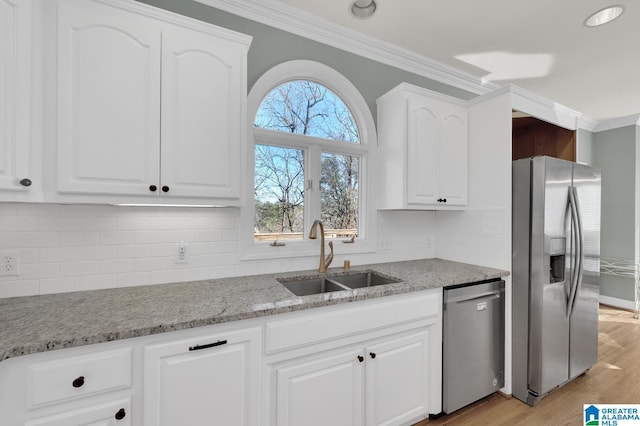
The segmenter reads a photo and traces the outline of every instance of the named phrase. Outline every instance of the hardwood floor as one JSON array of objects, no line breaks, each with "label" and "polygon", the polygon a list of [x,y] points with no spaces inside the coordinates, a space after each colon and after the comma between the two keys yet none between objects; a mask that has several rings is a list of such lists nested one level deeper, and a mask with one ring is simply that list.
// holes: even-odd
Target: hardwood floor
[{"label": "hardwood floor", "polygon": [[601,305],[599,321],[599,362],[584,375],[546,397],[535,407],[530,407],[516,399],[495,394],[451,414],[438,419],[421,421],[413,426],[458,425],[579,425],[583,424],[583,403],[602,403],[635,404],[640,403],[640,320],[634,319],[631,312],[619,310]]}]

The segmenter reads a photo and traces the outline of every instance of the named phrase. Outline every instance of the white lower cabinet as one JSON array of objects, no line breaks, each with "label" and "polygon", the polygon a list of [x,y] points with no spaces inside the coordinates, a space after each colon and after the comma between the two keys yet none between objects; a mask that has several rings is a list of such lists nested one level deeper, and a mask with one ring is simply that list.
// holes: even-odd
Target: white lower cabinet
[{"label": "white lower cabinet", "polygon": [[292,426],[299,425],[314,426],[399,425],[428,415],[429,363],[429,333],[427,328],[423,328],[402,337],[376,340],[364,347],[341,349],[296,360],[275,368],[276,384],[276,425],[281,426]]},{"label": "white lower cabinet", "polygon": [[435,289],[416,293],[386,297],[141,337],[16,357],[0,362],[0,426],[213,426],[318,426],[407,425],[441,411],[442,290]]},{"label": "white lower cabinet", "polygon": [[132,404],[134,398],[133,381],[133,348],[123,341],[105,344],[60,350],[7,359],[0,363],[0,425],[7,426],[127,426],[134,424],[135,409]]},{"label": "white lower cabinet", "polygon": [[399,338],[389,338],[382,341],[373,343],[365,348],[366,372],[365,376],[366,394],[366,425],[388,425],[403,424],[429,412],[429,398],[428,392],[430,379],[429,374],[429,328],[425,328]]},{"label": "white lower cabinet", "polygon": [[363,424],[364,391],[363,386],[363,368],[359,359],[364,359],[361,350],[348,349],[336,351],[321,357],[313,357],[300,360],[291,365],[276,368],[277,383],[276,388],[276,417],[278,426],[293,426],[297,425],[316,426],[347,426]]},{"label": "white lower cabinet", "polygon": [[176,341],[174,340],[145,347],[144,355],[144,424],[148,426],[155,425],[171,426],[182,425],[229,425],[244,426],[257,425],[259,420],[259,378],[261,329],[256,327],[249,329],[207,334]]},{"label": "white lower cabinet", "polygon": [[265,336],[265,358],[263,392],[263,426],[323,426],[402,425],[411,424],[441,411],[441,346],[442,342],[441,303],[441,289],[414,294],[410,298],[405,295],[378,300],[295,313],[267,322]]}]

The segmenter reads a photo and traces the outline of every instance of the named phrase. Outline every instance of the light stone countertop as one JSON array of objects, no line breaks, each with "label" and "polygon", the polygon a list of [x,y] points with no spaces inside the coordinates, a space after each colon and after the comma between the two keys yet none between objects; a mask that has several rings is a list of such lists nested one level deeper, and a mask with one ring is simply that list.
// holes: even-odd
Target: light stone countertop
[{"label": "light stone countertop", "polygon": [[[372,270],[401,280],[402,282],[361,289],[320,294],[300,297],[293,294],[275,279],[318,275],[317,271],[308,271],[215,279],[201,281],[23,297],[0,299],[0,361],[22,355],[148,335],[318,307],[479,281],[507,276],[507,271],[438,259],[419,260],[354,266],[351,271]],[[330,268],[328,275],[343,274],[343,268]]]}]

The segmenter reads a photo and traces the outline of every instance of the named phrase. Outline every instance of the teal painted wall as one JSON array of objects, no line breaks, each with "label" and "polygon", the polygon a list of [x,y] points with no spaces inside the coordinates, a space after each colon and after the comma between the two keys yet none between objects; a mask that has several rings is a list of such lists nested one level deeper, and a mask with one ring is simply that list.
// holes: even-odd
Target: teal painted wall
[{"label": "teal painted wall", "polygon": [[253,40],[248,55],[248,89],[249,91],[258,78],[273,66],[286,61],[300,59],[315,60],[333,68],[342,74],[354,84],[366,101],[375,120],[376,116],[375,100],[380,96],[402,82],[406,82],[463,99],[470,99],[477,95],[402,70],[301,37],[189,0],[137,0],[141,2],[252,36]]},{"label": "teal painted wall", "polygon": [[[601,246],[601,256],[629,260],[635,260],[636,192],[636,174],[638,173],[636,161],[636,153],[640,139],[637,126],[629,126],[601,132],[593,134],[593,153],[594,165],[601,168],[602,172]],[[612,297],[634,301],[634,279],[627,277],[620,277],[601,274],[601,294]]]},{"label": "teal painted wall", "polygon": [[577,150],[576,161],[584,164],[593,165],[593,133],[583,129],[577,128]]}]

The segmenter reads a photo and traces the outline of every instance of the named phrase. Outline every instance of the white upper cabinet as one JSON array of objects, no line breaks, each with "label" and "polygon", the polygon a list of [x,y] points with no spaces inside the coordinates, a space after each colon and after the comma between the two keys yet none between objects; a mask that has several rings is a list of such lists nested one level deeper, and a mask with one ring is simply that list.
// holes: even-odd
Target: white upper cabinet
[{"label": "white upper cabinet", "polygon": [[228,204],[239,204],[241,149],[245,135],[246,58],[250,37],[238,34],[129,1],[115,1],[108,4],[83,0],[58,0],[57,5],[55,69],[55,118],[57,155],[56,184],[48,193],[56,201],[72,201],[142,203],[205,203],[213,199]]},{"label": "white upper cabinet", "polygon": [[57,139],[58,191],[112,194],[145,194],[150,184],[158,185],[160,152],[160,58],[161,38],[159,28],[146,18],[100,4],[89,2],[90,7],[81,8],[74,2],[60,2],[58,9],[57,38],[58,45],[57,64],[57,92],[58,134]]},{"label": "white upper cabinet", "polygon": [[33,174],[35,172],[32,162],[33,149],[31,141],[30,125],[31,89],[31,57],[32,5],[31,0],[0,0],[0,197],[0,201],[26,201],[32,199],[34,188],[42,186]]},{"label": "white upper cabinet", "polygon": [[468,162],[467,153],[468,129],[467,109],[463,101],[403,83],[377,100],[379,133],[381,182],[381,209],[461,209],[467,204],[467,173]]},{"label": "white upper cabinet", "polygon": [[196,38],[191,30],[163,31],[162,38],[162,143],[161,175],[162,185],[170,187],[171,194],[188,197],[210,197],[237,198],[240,192],[240,152],[244,112],[244,89],[242,68],[245,54],[236,44],[205,34],[197,34]]}]

